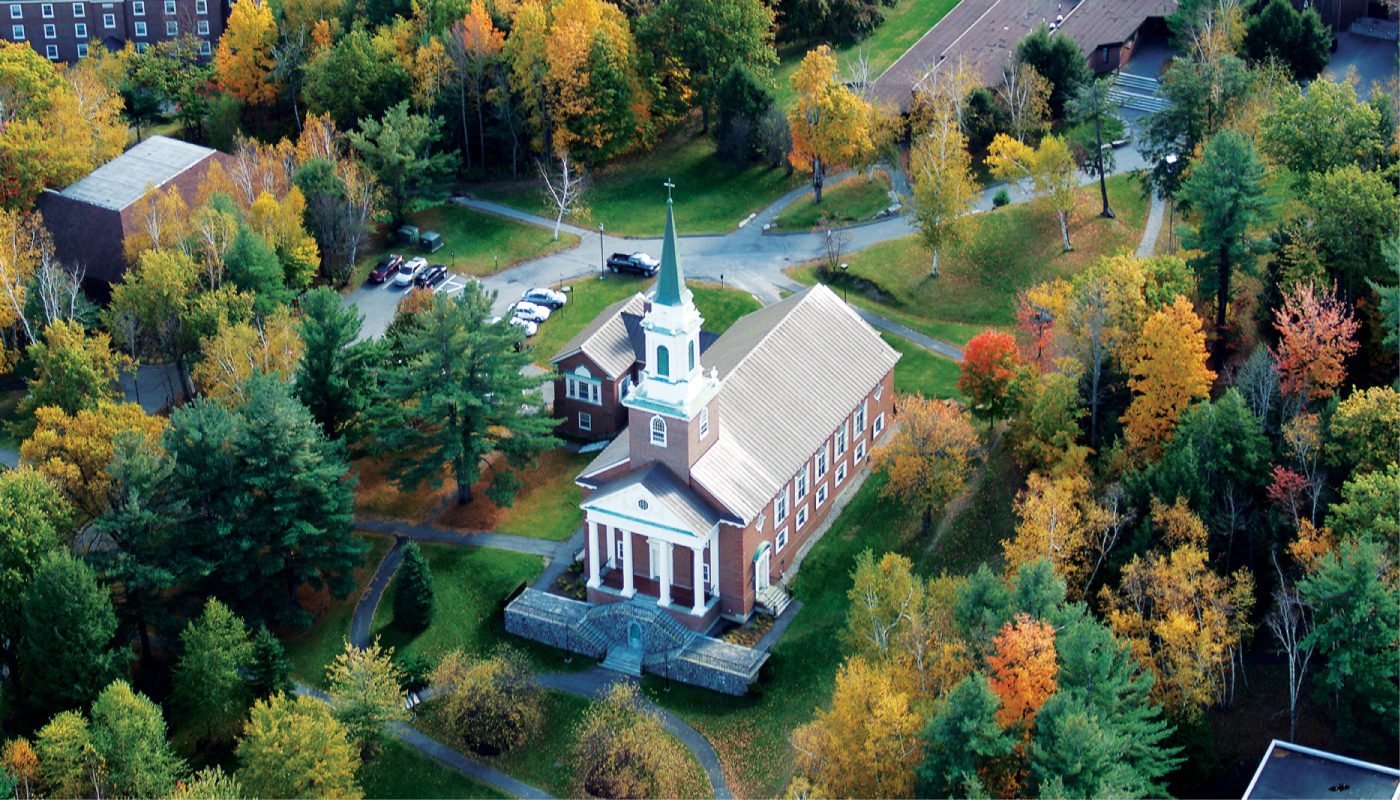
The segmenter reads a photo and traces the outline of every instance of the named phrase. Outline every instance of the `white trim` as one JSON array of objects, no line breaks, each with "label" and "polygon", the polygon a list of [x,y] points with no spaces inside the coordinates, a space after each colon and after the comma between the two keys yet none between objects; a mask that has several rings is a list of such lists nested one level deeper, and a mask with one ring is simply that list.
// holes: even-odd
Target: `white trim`
[{"label": "white trim", "polygon": [[856,443],[854,458],[855,463],[864,462],[866,455],[866,443],[864,439],[862,439]]},{"label": "white trim", "polygon": [[659,415],[653,415],[650,421],[650,436],[649,441],[654,446],[663,447],[667,447],[667,427],[664,418]]},{"label": "white trim", "polygon": [[41,18],[46,19],[55,19],[54,7],[52,3],[43,3],[41,6]]},{"label": "white trim", "polygon": [[849,442],[848,419],[843,419],[836,430],[835,437],[835,454],[838,458],[844,455],[849,446]]},{"label": "white trim", "polygon": [[834,479],[834,484],[839,485],[844,481],[847,475],[847,465],[845,460],[843,459],[839,465],[838,465]]},{"label": "white trim", "polygon": [[22,5],[15,3],[9,5],[10,11],[10,19],[23,19],[23,12]]},{"label": "white trim", "polygon": [[147,23],[144,21],[135,21],[134,26],[135,36],[147,36]]},{"label": "white trim", "polygon": [[587,431],[592,431],[592,426],[591,413],[579,411],[578,414],[578,426],[580,430]]},{"label": "white trim", "polygon": [[828,484],[824,482],[817,487],[815,504],[819,507],[827,501],[828,497]]},{"label": "white trim", "polygon": [[698,437],[703,440],[708,435],[710,426],[709,419],[708,407],[702,407],[699,413],[699,432]]},{"label": "white trim", "polygon": [[[1248,786],[1242,796],[1243,800],[1251,800],[1251,796],[1258,781],[1277,748],[1361,769],[1369,770],[1395,778],[1400,778],[1400,771],[1393,768],[1299,745],[1277,739],[1273,739],[1260,761]],[[1400,799],[1400,788],[1396,788],[1391,797]]]},{"label": "white trim", "polygon": [[794,525],[794,529],[800,531],[805,525],[809,518],[809,506],[804,504],[797,510],[796,520]]},{"label": "white trim", "polygon": [[858,435],[863,434],[865,430],[868,419],[868,402],[867,398],[862,398],[859,406],[855,412],[855,428]]},{"label": "white trim", "polygon": [[[45,39],[56,39],[56,25],[51,23],[43,24],[43,35]],[[52,57],[57,57],[55,50]]]},{"label": "white trim", "polygon": [[133,0],[133,16],[145,16],[145,4],[144,0]]},{"label": "white trim", "polygon": [[77,54],[79,58],[86,58],[89,54],[89,45],[85,42],[81,42],[77,44]]},{"label": "white trim", "polygon": [[787,546],[789,539],[788,527],[784,527],[776,533],[774,540],[774,548],[775,552],[780,552]]},{"label": "white trim", "polygon": [[87,28],[85,23],[74,23],[74,36],[80,39],[87,39]]},{"label": "white trim", "polygon": [[85,11],[85,4],[78,2],[72,3],[72,15],[76,18],[83,18],[86,16]]},{"label": "white trim", "polygon": [[204,36],[210,35],[210,24],[208,20],[197,20],[197,34]]},{"label": "white trim", "polygon": [[873,432],[872,437],[877,437],[881,435],[884,429],[885,412],[880,412],[875,418],[873,425]]},{"label": "white trim", "polygon": [[46,58],[52,60],[56,60],[59,58],[58,47],[56,44],[50,44],[46,46]]},{"label": "white trim", "polygon": [[171,37],[179,36],[179,25],[178,21],[172,20],[167,20],[165,26],[166,36]]}]

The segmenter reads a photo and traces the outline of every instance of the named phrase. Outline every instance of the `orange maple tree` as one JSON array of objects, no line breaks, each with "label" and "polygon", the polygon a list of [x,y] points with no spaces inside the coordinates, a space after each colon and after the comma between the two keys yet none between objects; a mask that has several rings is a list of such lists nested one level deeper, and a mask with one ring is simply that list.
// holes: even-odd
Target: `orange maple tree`
[{"label": "orange maple tree", "polygon": [[997,713],[997,720],[1004,727],[1024,722],[1024,728],[1028,735],[1033,724],[1036,713],[1058,688],[1056,679],[1057,667],[1054,629],[1048,624],[1021,612],[1011,621],[1006,622],[993,643],[993,652],[988,657],[989,685],[1001,700],[1001,706]]},{"label": "orange maple tree", "polygon": [[958,383],[958,389],[970,399],[973,415],[994,421],[1011,415],[1012,407],[1012,383],[1023,363],[1013,334],[988,329],[972,338],[964,348]]},{"label": "orange maple tree", "polygon": [[1300,396],[1304,402],[1331,396],[1346,378],[1345,359],[1357,350],[1355,335],[1360,325],[1333,288],[1320,289],[1311,281],[1295,286],[1285,297],[1275,315],[1274,326],[1279,335],[1278,345],[1272,352],[1277,363],[1281,390],[1287,394]]},{"label": "orange maple tree", "polygon": [[1201,321],[1185,298],[1178,295],[1174,302],[1149,315],[1137,340],[1129,369],[1132,375],[1128,383],[1135,395],[1123,418],[1125,438],[1130,451],[1148,460],[1159,458],[1180,416],[1192,402],[1207,396],[1216,374],[1206,366],[1208,356]]},{"label": "orange maple tree", "polygon": [[246,102],[255,105],[269,103],[279,95],[280,87],[272,76],[275,60],[273,52],[277,37],[277,26],[270,6],[258,0],[240,0],[232,6],[225,31],[221,37],[215,56],[215,64],[220,86]]},{"label": "orange maple tree", "polygon": [[889,480],[884,489],[884,495],[898,497],[923,509],[922,529],[925,534],[929,531],[934,510],[940,509],[961,490],[971,471],[972,457],[978,445],[978,439],[968,414],[953,402],[909,395],[898,398],[897,404],[901,425],[887,441],[872,454],[875,468],[888,471]]}]

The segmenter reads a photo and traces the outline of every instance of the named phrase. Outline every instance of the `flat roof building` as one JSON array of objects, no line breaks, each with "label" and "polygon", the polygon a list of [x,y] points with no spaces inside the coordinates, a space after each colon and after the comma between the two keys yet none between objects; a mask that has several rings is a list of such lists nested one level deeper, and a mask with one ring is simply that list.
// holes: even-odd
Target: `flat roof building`
[{"label": "flat roof building", "polygon": [[1244,800],[1310,800],[1314,798],[1334,798],[1338,800],[1400,800],[1400,770],[1278,740],[1272,740],[1244,795]]}]

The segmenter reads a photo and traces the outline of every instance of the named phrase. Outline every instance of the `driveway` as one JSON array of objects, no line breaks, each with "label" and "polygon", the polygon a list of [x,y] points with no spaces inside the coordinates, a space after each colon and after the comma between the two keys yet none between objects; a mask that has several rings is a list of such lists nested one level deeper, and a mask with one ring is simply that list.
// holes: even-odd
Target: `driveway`
[{"label": "driveway", "polygon": [[[1334,81],[1345,77],[1349,69],[1355,68],[1359,78],[1357,93],[1362,100],[1369,99],[1372,83],[1383,83],[1396,74],[1396,62],[1397,46],[1396,41],[1369,35],[1361,35],[1349,31],[1337,33],[1338,46],[1323,74]],[[1368,24],[1368,20],[1360,20],[1353,26],[1353,30]]]}]

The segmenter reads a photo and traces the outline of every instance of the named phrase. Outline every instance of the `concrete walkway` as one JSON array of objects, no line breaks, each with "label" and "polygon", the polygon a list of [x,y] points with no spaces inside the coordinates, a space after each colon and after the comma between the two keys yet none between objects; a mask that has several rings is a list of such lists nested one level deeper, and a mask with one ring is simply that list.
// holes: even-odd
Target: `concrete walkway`
[{"label": "concrete walkway", "polygon": [[963,356],[962,349],[950,343],[935,339],[891,320],[863,309],[856,308],[856,313],[873,327],[890,333],[910,341],[937,354],[958,362],[962,361]]},{"label": "concrete walkway", "polygon": [[489,547],[554,559],[560,548],[560,542],[488,531],[476,531],[466,532],[434,525],[360,515],[355,516],[355,526],[364,531],[385,535],[400,535],[416,541],[443,543],[462,546]]},{"label": "concrete walkway", "polygon": [[1148,258],[1153,256],[1157,239],[1162,226],[1165,214],[1165,200],[1153,191],[1148,217],[1143,234],[1135,255],[1140,258]]}]

